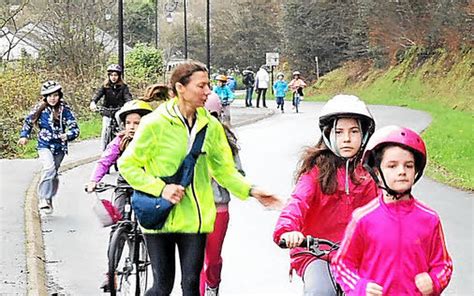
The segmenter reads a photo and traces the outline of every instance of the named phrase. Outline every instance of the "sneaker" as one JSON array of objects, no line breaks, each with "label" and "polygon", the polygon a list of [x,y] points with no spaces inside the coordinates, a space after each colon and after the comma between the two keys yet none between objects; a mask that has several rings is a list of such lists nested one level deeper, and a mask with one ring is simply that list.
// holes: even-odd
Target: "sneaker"
[{"label": "sneaker", "polygon": [[205,296],[218,296],[219,294],[219,289],[217,286],[216,288],[206,287]]},{"label": "sneaker", "polygon": [[53,212],[53,206],[52,199],[47,199],[46,201],[49,207],[50,208],[46,209],[46,214],[52,214]]},{"label": "sneaker", "polygon": [[110,293],[109,280],[108,273],[106,273],[105,276],[104,280],[101,285],[100,288],[101,289],[102,289],[104,293]]},{"label": "sneaker", "polygon": [[44,210],[46,214],[51,214],[53,210],[52,205],[52,204],[51,200],[41,199],[39,204],[39,208],[40,210]]}]

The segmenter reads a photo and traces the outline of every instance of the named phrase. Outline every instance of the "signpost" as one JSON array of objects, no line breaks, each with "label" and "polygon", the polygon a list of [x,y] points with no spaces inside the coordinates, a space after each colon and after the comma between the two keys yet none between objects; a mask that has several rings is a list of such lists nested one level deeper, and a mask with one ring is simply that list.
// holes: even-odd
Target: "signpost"
[{"label": "signpost", "polygon": [[279,65],[279,53],[273,52],[268,52],[270,53],[266,53],[266,64],[267,66],[271,66],[271,84],[272,94],[274,94],[274,93],[273,87],[274,77],[273,73],[274,67]]}]

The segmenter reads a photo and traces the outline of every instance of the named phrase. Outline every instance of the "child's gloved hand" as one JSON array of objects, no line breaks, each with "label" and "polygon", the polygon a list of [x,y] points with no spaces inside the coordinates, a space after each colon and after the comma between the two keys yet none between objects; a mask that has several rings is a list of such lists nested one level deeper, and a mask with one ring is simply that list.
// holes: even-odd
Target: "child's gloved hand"
[{"label": "child's gloved hand", "polygon": [[431,278],[427,272],[425,272],[419,274],[415,276],[415,282],[416,286],[420,292],[424,295],[429,295],[433,293],[433,282]]}]

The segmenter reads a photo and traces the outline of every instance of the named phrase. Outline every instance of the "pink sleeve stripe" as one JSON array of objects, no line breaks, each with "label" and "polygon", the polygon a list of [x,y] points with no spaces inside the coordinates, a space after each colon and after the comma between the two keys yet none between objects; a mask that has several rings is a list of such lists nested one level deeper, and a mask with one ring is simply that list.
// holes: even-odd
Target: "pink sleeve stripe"
[{"label": "pink sleeve stripe", "polygon": [[426,212],[433,216],[438,217],[438,214],[432,209],[426,205],[417,200],[416,199],[415,204],[417,207],[425,212]]},{"label": "pink sleeve stripe", "polygon": [[443,250],[443,259],[444,267],[436,276],[438,279],[443,288],[447,286],[451,277],[452,271],[452,260],[449,255],[446,248],[446,245],[443,231],[442,230],[441,224],[438,224],[438,230]]}]

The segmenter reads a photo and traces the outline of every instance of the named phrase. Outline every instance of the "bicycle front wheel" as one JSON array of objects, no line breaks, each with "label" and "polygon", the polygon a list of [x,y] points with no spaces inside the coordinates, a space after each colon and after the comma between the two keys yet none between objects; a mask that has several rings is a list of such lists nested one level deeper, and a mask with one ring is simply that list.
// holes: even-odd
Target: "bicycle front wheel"
[{"label": "bicycle front wheel", "polygon": [[[145,292],[148,277],[147,268],[143,268],[134,260],[140,258],[139,254],[136,255],[135,247],[135,243],[132,239],[131,231],[125,227],[118,227],[112,238],[108,254],[109,260],[109,269],[108,273],[109,281],[109,290],[112,296],[117,295],[140,295]],[[137,251],[143,243],[139,239]],[[142,279],[142,274],[144,278]]]}]

